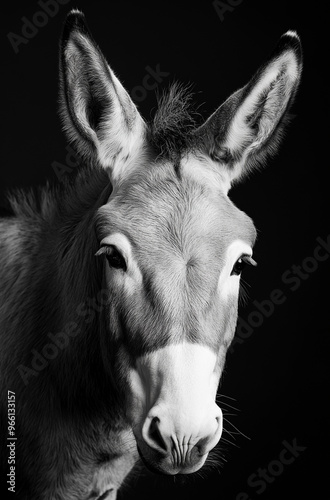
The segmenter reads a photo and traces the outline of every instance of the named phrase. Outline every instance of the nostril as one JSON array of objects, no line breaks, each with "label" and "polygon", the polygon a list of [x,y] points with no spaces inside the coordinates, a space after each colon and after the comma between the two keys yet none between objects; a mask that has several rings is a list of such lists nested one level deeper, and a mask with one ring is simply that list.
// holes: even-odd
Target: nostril
[{"label": "nostril", "polygon": [[222,414],[219,416],[218,416],[215,418],[216,422],[217,428],[222,428],[223,423],[223,419]]},{"label": "nostril", "polygon": [[151,445],[154,449],[155,448],[154,443],[164,451],[167,452],[167,447],[159,428],[159,423],[160,421],[158,417],[155,417],[151,420],[149,428],[148,433],[149,440],[152,442],[147,444]]},{"label": "nostril", "polygon": [[221,410],[219,408],[219,411],[215,417],[213,417],[212,422],[209,422],[208,426],[208,430],[205,434],[205,437],[201,438],[196,445],[197,450],[199,454],[203,455],[207,453],[217,444],[220,439],[222,432],[222,423],[223,419]]},{"label": "nostril", "polygon": [[203,454],[204,456],[203,449],[203,448],[200,441],[190,449],[190,460],[193,461],[197,461]]},{"label": "nostril", "polygon": [[220,412],[218,416],[216,416],[217,430],[218,433],[219,431],[221,435],[222,434],[223,422],[223,415],[221,409]]}]

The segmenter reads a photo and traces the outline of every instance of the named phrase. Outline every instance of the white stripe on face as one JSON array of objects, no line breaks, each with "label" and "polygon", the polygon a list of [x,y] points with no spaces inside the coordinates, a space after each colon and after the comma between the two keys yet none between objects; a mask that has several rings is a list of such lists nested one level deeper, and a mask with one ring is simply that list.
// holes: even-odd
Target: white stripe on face
[{"label": "white stripe on face", "polygon": [[179,344],[172,344],[145,355],[137,359],[137,367],[130,370],[130,381],[133,398],[130,416],[134,423],[140,422],[154,405],[165,409],[181,432],[197,432],[196,427],[202,424],[207,417],[207,412],[211,407],[213,408],[221,371],[216,354],[206,346],[184,342]]}]

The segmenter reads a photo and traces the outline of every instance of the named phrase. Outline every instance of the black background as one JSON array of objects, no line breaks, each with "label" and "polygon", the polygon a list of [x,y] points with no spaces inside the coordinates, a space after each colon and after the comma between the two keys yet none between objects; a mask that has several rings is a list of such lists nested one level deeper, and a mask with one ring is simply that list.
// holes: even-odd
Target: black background
[{"label": "black background", "polygon": [[[326,403],[328,398],[329,316],[329,259],[319,263],[317,269],[308,273],[295,290],[283,281],[283,274],[313,255],[319,237],[326,240],[329,233],[329,202],[326,152],[329,141],[326,131],[329,98],[325,74],[328,58],[321,22],[329,17],[319,3],[250,1],[244,0],[221,18],[210,1],[168,2],[70,1],[25,44],[20,45],[16,55],[6,35],[10,32],[21,34],[23,15],[31,20],[40,7],[36,1],[2,3],[1,39],[3,48],[2,67],[2,154],[0,176],[0,205],[6,207],[4,194],[6,188],[43,184],[47,179],[58,182],[52,166],[53,161],[65,163],[67,143],[57,116],[58,42],[65,15],[74,6],[85,12],[90,29],[114,70],[129,92],[142,83],[148,66],[170,73],[159,86],[160,91],[175,80],[192,84],[201,113],[206,117],[235,90],[244,85],[267,56],[282,33],[289,29],[296,29],[301,37],[304,51],[304,69],[301,88],[292,112],[297,115],[289,128],[278,155],[265,168],[231,192],[232,200],[253,218],[259,233],[254,255],[259,267],[247,271],[245,279],[249,284],[249,302],[239,310],[245,322],[256,308],[252,301],[268,299],[273,289],[280,289],[286,298],[283,304],[275,306],[270,318],[263,316],[260,326],[253,327],[251,335],[229,353],[220,392],[229,397],[222,400],[240,409],[228,417],[227,430],[234,430],[233,425],[250,438],[235,435],[236,446],[226,445],[221,473],[211,471],[202,477],[187,477],[185,481],[161,478],[148,473],[134,479],[121,495],[122,499],[144,498],[199,499],[204,497],[229,500],[260,498],[264,500],[300,498],[303,494],[310,499],[324,498],[328,493],[329,418]],[[285,440],[304,448],[291,464],[287,464],[261,494],[247,483],[249,477],[279,458]],[[147,119],[156,103],[155,93],[149,90],[144,100],[138,103],[141,112]]]}]

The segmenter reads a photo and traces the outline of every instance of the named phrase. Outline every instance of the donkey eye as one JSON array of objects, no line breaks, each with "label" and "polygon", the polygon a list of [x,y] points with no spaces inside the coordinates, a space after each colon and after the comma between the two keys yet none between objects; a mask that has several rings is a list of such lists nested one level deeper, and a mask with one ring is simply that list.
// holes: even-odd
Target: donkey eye
[{"label": "donkey eye", "polygon": [[249,265],[256,266],[257,264],[255,260],[251,257],[247,255],[243,255],[238,259],[234,265],[232,270],[231,275],[240,275],[247,264]]},{"label": "donkey eye", "polygon": [[111,267],[117,269],[121,269],[125,271],[127,270],[127,267],[125,259],[119,250],[113,245],[105,245],[100,248],[100,250],[96,253],[96,257],[97,256],[104,254],[110,266]]},{"label": "donkey eye", "polygon": [[123,256],[115,246],[109,245],[111,246],[106,246],[107,250],[105,254],[107,260],[110,266],[117,269],[123,269],[125,272],[127,268],[126,263],[126,262]]},{"label": "donkey eye", "polygon": [[246,262],[242,259],[244,258],[239,258],[234,265],[232,270],[231,275],[240,275],[244,268],[246,264]]}]

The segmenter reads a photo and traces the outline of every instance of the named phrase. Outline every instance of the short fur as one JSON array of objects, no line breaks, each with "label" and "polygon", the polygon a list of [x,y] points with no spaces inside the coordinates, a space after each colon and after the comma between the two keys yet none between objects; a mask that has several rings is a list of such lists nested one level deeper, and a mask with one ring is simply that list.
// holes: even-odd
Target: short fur
[{"label": "short fur", "polygon": [[[233,181],[243,176],[253,163],[251,158],[270,148],[295,94],[299,79],[301,64],[296,35],[285,35],[275,54],[243,90],[236,93],[202,125],[197,127],[190,107],[191,95],[175,84],[161,100],[153,121],[146,124],[90,36],[81,13],[73,10],[68,17],[61,45],[61,112],[67,132],[87,162],[64,188],[43,187],[38,193],[17,191],[9,197],[13,215],[0,220],[0,374],[0,403],[1,449],[7,449],[7,390],[16,393],[17,481],[16,497],[20,500],[77,500],[108,497],[114,500],[118,489],[138,460],[134,430],[128,416],[130,409],[127,370],[136,364],[137,358],[168,343],[181,341],[183,336],[191,343],[200,343],[217,352],[223,368],[225,352],[234,334],[237,306],[234,298],[216,304],[218,276],[223,271],[225,250],[233,240],[242,239],[252,248],[255,237],[253,222],[230,202],[226,192]],[[143,292],[133,297],[122,290],[116,294],[116,281],[106,281],[104,259],[95,257],[102,237],[107,236],[109,227],[129,233],[142,272]],[[286,61],[288,71],[270,85],[267,79]],[[176,337],[168,326],[173,318],[181,328]],[[140,299],[146,307],[124,308],[126,298],[132,307]],[[0,464],[2,477],[7,477],[7,459]],[[182,170],[180,176],[175,175],[173,168]],[[284,53],[290,55],[290,60],[281,59]],[[95,86],[97,95],[90,95]],[[260,102],[260,92],[266,98]]]}]

